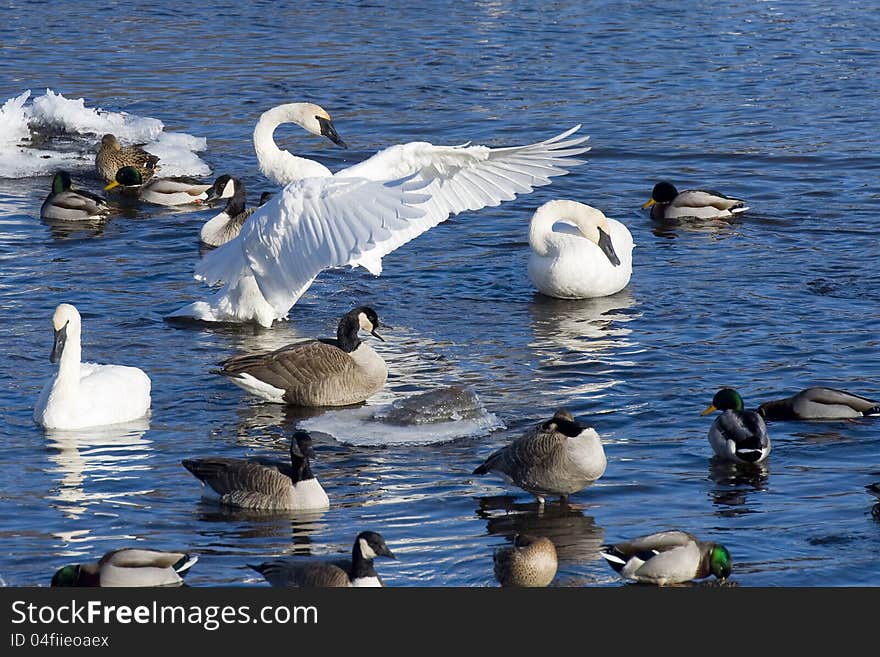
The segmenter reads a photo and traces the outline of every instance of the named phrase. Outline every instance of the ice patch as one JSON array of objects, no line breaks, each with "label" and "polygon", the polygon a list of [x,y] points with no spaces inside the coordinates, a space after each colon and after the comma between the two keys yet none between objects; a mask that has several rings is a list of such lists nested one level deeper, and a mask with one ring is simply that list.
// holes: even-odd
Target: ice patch
[{"label": "ice patch", "polygon": [[147,143],[147,149],[160,157],[160,176],[188,175],[193,176],[208,176],[211,168],[195,153],[207,149],[206,139],[182,133],[165,133],[163,123],[157,119],[87,107],[84,99],[68,99],[48,88],[43,96],[35,97],[29,105],[30,90],[6,101],[0,109],[0,178],[19,178],[52,174],[59,169],[66,169],[72,172],[94,169],[94,161],[101,137],[106,133],[113,133],[123,145]]},{"label": "ice patch", "polygon": [[459,394],[460,388],[455,386],[395,400],[391,403],[379,407],[367,405],[359,407],[329,411],[318,416],[302,420],[299,425],[303,429],[325,433],[344,443],[357,446],[398,445],[402,444],[423,445],[452,441],[460,438],[481,436],[506,427],[494,414],[487,412],[473,393]]}]

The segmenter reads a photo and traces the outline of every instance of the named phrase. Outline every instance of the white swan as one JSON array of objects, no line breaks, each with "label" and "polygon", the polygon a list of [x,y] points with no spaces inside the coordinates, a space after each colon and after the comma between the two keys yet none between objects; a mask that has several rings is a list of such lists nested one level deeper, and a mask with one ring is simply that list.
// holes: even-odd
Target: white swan
[{"label": "white swan", "polygon": [[530,145],[502,148],[479,146],[436,146],[426,142],[412,142],[384,149],[361,163],[331,174],[323,165],[279,150],[270,137],[279,122],[294,122],[311,132],[340,141],[325,111],[313,104],[296,103],[277,107],[263,114],[253,136],[261,170],[271,177],[288,182],[283,191],[249,217],[238,237],[205,256],[197,267],[195,277],[209,284],[225,283],[208,301],[197,301],[169,315],[206,321],[253,322],[269,327],[275,319],[286,319],[288,312],[324,268],[361,265],[377,276],[381,273],[381,258],[456,213],[496,205],[551,182],[549,178],[569,172],[565,167],[583,162],[572,157],[590,150],[581,144],[589,137],[569,138],[580,125],[547,140]]},{"label": "white swan", "polygon": [[53,316],[55,336],[50,360],[59,364],[55,374],[44,386],[36,404],[33,415],[34,421],[46,428],[59,429],[74,429],[125,422],[145,416],[150,406],[150,378],[141,370],[135,367],[81,363],[81,318],[74,305],[63,303],[58,305]]},{"label": "white swan", "polygon": [[529,241],[532,251],[528,263],[528,276],[541,293],[557,298],[578,299],[611,295],[626,287],[631,277],[633,240],[629,230],[619,221],[608,218],[600,211],[588,205],[570,200],[555,200],[543,204],[534,214],[530,222]]}]

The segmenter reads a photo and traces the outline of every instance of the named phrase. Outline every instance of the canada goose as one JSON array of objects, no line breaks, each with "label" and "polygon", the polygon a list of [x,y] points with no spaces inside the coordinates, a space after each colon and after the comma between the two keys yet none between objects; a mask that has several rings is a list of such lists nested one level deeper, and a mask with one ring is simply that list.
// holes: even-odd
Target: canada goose
[{"label": "canada goose", "polygon": [[456,213],[500,204],[550,182],[551,177],[567,173],[566,167],[582,162],[571,157],[589,150],[580,145],[587,137],[569,138],[580,126],[535,144],[502,148],[479,146],[436,146],[426,142],[412,142],[387,148],[358,164],[332,174],[325,166],[278,149],[272,140],[272,130],[282,122],[294,122],[314,134],[338,139],[326,111],[312,103],[291,103],[264,112],[254,132],[255,147],[262,172],[287,186],[249,218],[236,238],[206,255],[197,266],[195,277],[211,286],[222,281],[224,286],[206,300],[197,301],[173,312],[170,317],[185,317],[205,321],[254,322],[267,327],[286,315],[323,269],[344,266],[362,266],[378,277],[383,257]]},{"label": "canada goose", "polygon": [[114,135],[109,133],[102,136],[101,144],[96,156],[95,164],[98,175],[107,183],[114,181],[118,170],[124,167],[131,166],[137,169],[144,181],[149,180],[161,167],[157,165],[159,158],[141,148],[142,144],[123,147]]},{"label": "canada goose", "polygon": [[674,584],[704,578],[711,574],[722,580],[731,575],[732,561],[729,551],[722,544],[701,541],[691,534],[680,530],[670,530],[639,537],[626,542],[602,546],[600,553],[613,569],[626,579],[639,582],[659,585]]},{"label": "canada goose", "polygon": [[543,204],[532,216],[529,233],[529,242],[532,250],[528,262],[528,277],[541,293],[553,297],[567,299],[579,299],[612,295],[627,286],[631,277],[633,240],[629,230],[621,222],[608,218],[600,211],[588,205],[570,200],[554,200]]},{"label": "canada goose", "polygon": [[[213,185],[208,191],[204,202],[209,203],[218,199],[228,199],[225,209],[201,226],[200,241],[204,244],[215,247],[224,244],[238,235],[245,221],[257,208],[246,208],[246,191],[244,183],[238,179],[225,174],[216,179]],[[271,197],[272,192],[263,192],[260,201],[260,206]]]},{"label": "canada goose", "polygon": [[742,200],[728,197],[718,192],[707,190],[687,190],[680,192],[669,182],[663,181],[656,184],[653,189],[651,198],[641,208],[651,208],[651,217],[656,220],[683,218],[721,218],[730,217],[744,212],[749,209]]},{"label": "canada goose", "polygon": [[324,509],[329,506],[328,496],[310,469],[309,459],[314,456],[311,437],[306,431],[296,431],[292,437],[290,447],[290,464],[269,460],[257,459],[251,460],[217,457],[183,460],[181,464],[207,487],[203,498],[228,506],[250,509],[296,511]]},{"label": "canada goose", "polygon": [[789,398],[761,403],[756,411],[766,420],[806,420],[845,419],[876,415],[880,415],[880,403],[842,390],[822,387],[813,387],[802,390]]},{"label": "canada goose", "polygon": [[723,411],[710,428],[708,436],[711,445],[716,454],[722,458],[742,463],[756,463],[765,460],[772,449],[766,425],[762,417],[756,411],[744,410],[743,400],[737,391],[731,388],[723,388],[716,393],[710,406],[700,414],[707,415],[717,410]]},{"label": "canada goose", "polygon": [[44,201],[41,207],[41,218],[50,220],[79,221],[104,218],[110,213],[110,207],[107,203],[106,199],[85,190],[73,190],[70,174],[65,171],[59,171],[54,175],[51,192]]},{"label": "canada goose", "polygon": [[218,372],[243,389],[268,401],[306,407],[341,406],[360,403],[382,388],[387,378],[387,367],[383,358],[358,337],[359,330],[365,330],[380,340],[385,341],[376,331],[380,326],[376,312],[370,307],[360,306],[345,314],[339,321],[336,339],[315,339],[294,343],[271,352],[236,356],[221,362]]},{"label": "canada goose", "polygon": [[556,575],[558,565],[556,547],[549,538],[517,534],[512,546],[501,546],[494,551],[493,557],[495,577],[502,587],[547,587]]},{"label": "canada goose", "polygon": [[72,429],[125,422],[145,416],[150,408],[150,379],[142,370],[132,367],[81,362],[81,316],[73,305],[63,303],[58,305],[53,315],[54,345],[49,361],[59,364],[55,374],[44,386],[37,400],[33,414],[33,420],[45,428]]},{"label": "canada goose", "polygon": [[134,167],[128,166],[118,170],[114,180],[104,187],[105,192],[121,185],[125,191],[132,190],[136,191],[138,198],[147,202],[167,206],[172,206],[193,203],[201,203],[207,196],[207,192],[212,186],[188,177],[179,177],[157,178],[145,180],[138,169]]},{"label": "canada goose", "polygon": [[564,499],[590,485],[603,475],[606,467],[606,458],[600,438],[594,429],[576,422],[567,410],[559,408],[551,419],[543,422],[488,457],[485,462],[474,470],[472,474],[479,475],[495,472],[534,495],[540,504],[544,504],[545,496],[558,495]]},{"label": "canada goose", "polygon": [[385,586],[374,568],[373,560],[380,555],[395,559],[397,558],[386,545],[383,537],[378,532],[364,531],[357,535],[353,545],[351,559],[334,559],[323,561],[306,558],[281,558],[254,565],[248,564],[249,567],[258,572],[274,587],[295,587],[312,588],[335,587],[378,587]]},{"label": "canada goose", "polygon": [[876,517],[880,518],[880,482],[875,482],[877,483],[870,484],[866,486],[866,490],[871,494],[878,499],[878,503],[875,504],[872,509],[872,514]]},{"label": "canada goose", "polygon": [[199,557],[183,553],[133,548],[121,548],[107,553],[96,563],[70,565],[60,568],[52,577],[51,586],[56,587],[68,586],[81,587],[141,587],[180,586],[183,582],[182,578],[197,561]]}]

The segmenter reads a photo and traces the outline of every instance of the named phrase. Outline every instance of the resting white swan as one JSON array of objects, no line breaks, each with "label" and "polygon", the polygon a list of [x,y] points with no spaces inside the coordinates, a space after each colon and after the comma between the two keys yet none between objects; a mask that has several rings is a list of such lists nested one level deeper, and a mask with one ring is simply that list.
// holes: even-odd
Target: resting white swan
[{"label": "resting white swan", "polygon": [[58,305],[53,316],[55,336],[50,361],[59,363],[56,373],[45,385],[37,401],[33,415],[34,421],[46,428],[74,429],[125,422],[145,416],[150,406],[150,378],[141,370],[135,367],[81,363],[81,317],[73,305],[63,303]]},{"label": "resting white swan", "polygon": [[283,191],[255,212],[244,225],[239,236],[204,257],[196,268],[196,278],[210,284],[225,283],[208,301],[198,301],[172,313],[170,317],[186,317],[205,321],[254,322],[269,327],[275,319],[285,319],[289,310],[324,268],[361,265],[375,275],[381,274],[381,258],[456,213],[496,205],[551,182],[549,178],[569,172],[563,167],[582,163],[573,157],[590,149],[581,145],[588,137],[569,138],[580,126],[541,142],[525,146],[490,148],[483,146],[436,146],[426,142],[412,142],[384,149],[363,162],[332,174],[322,165],[277,149],[271,141],[272,129],[284,120],[340,142],[326,112],[314,104],[295,103],[274,108],[262,116],[255,132],[255,145],[261,168],[266,174],[288,182]]},{"label": "resting white swan", "polygon": [[600,211],[588,205],[570,200],[555,200],[543,204],[532,216],[529,233],[529,241],[532,251],[528,263],[528,274],[534,285],[545,295],[566,299],[579,299],[611,295],[626,287],[631,277],[633,240],[629,230],[621,222],[608,218]]}]

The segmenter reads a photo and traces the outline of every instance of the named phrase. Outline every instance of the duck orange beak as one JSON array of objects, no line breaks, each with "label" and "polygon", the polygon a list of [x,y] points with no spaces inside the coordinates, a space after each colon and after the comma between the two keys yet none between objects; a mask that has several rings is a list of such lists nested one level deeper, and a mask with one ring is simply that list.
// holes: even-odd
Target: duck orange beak
[{"label": "duck orange beak", "polygon": [[108,191],[116,187],[120,184],[119,182],[114,180],[104,187],[104,191]]},{"label": "duck orange beak", "polygon": [[710,404],[710,406],[704,410],[701,414],[701,416],[704,416],[710,414],[715,411],[718,410],[713,404]]},{"label": "duck orange beak", "polygon": [[646,209],[654,205],[657,202],[652,198],[642,205],[642,209]]}]

